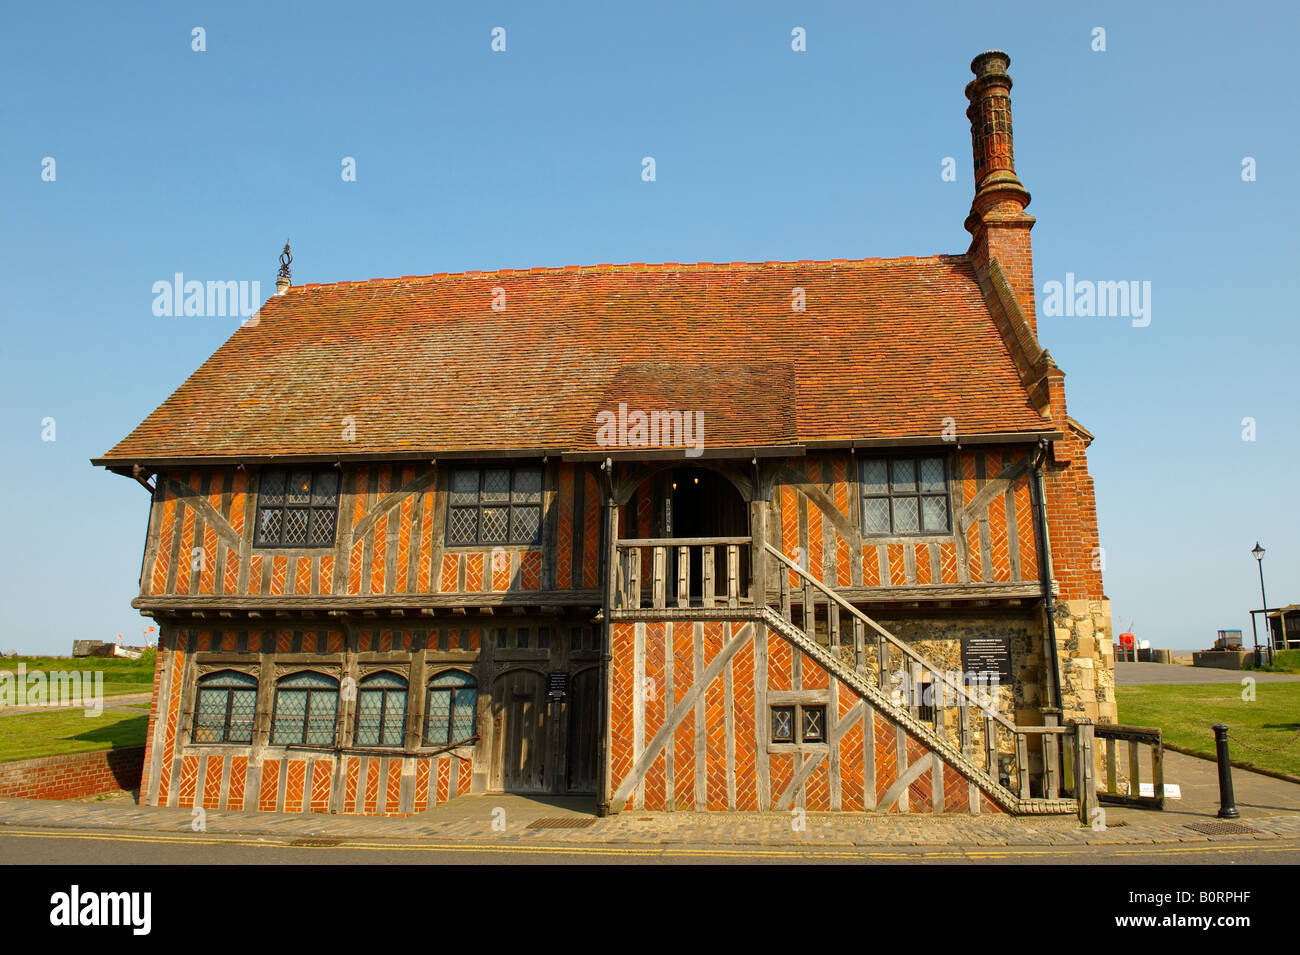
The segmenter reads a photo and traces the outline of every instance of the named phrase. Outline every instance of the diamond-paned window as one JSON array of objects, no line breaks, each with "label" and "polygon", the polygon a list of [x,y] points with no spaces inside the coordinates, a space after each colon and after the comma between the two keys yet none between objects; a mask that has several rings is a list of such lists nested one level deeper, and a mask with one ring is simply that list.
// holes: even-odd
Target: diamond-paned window
[{"label": "diamond-paned window", "polygon": [[482,469],[457,469],[452,474],[448,506],[447,541],[448,545],[503,544],[534,544],[541,541],[541,520],[542,470],[534,467],[505,468],[495,467]]},{"label": "diamond-paned window", "polygon": [[260,474],[255,546],[272,547],[329,547],[334,545],[339,497],[340,476],[336,468],[314,470],[263,470]]},{"label": "diamond-paned window", "polygon": [[771,706],[771,742],[775,744],[818,743],[826,743],[826,707],[822,705],[800,705]]},{"label": "diamond-paned window", "polygon": [[430,745],[451,746],[470,741],[476,736],[477,687],[473,677],[460,671],[445,671],[432,679],[429,683],[426,713],[425,742]]},{"label": "diamond-paned window", "polygon": [[801,738],[803,742],[825,742],[825,707],[801,707]]},{"label": "diamond-paned window", "polygon": [[400,747],[404,741],[407,692],[407,681],[393,672],[382,671],[364,678],[358,685],[357,719],[355,742],[359,746],[382,747]]},{"label": "diamond-paned window", "polygon": [[771,711],[772,717],[772,733],[771,738],[773,743],[791,743],[795,741],[794,729],[795,707],[773,707]]},{"label": "diamond-paned window", "polygon": [[946,458],[940,456],[864,459],[861,463],[860,479],[862,492],[863,531],[866,536],[921,535],[949,534],[951,529]]},{"label": "diamond-paned window", "polygon": [[257,686],[257,678],[234,671],[221,671],[200,678],[197,684],[194,717],[193,743],[252,743]]},{"label": "diamond-paned window", "polygon": [[286,745],[290,744],[330,746],[334,744],[339,692],[339,684],[336,679],[315,671],[304,671],[284,677],[277,682],[270,739],[271,745]]}]

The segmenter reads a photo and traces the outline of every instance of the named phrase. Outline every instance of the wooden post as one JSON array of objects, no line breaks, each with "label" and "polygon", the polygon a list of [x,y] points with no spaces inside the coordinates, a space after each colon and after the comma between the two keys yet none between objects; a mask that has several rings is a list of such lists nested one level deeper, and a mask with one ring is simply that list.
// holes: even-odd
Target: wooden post
[{"label": "wooden post", "polygon": [[1117,751],[1116,740],[1112,737],[1107,737],[1106,742],[1107,792],[1111,794],[1118,794],[1117,769]]},{"label": "wooden post", "polygon": [[714,607],[715,589],[715,548],[711,545],[707,545],[702,548],[702,606],[708,608]]},{"label": "wooden post", "polygon": [[1021,799],[1029,799],[1030,793],[1028,763],[1028,750],[1026,734],[1017,733],[1015,738],[1019,785],[1019,794]]},{"label": "wooden post", "polygon": [[784,568],[778,568],[780,607],[782,618],[788,622],[792,622],[791,596],[788,575]]},{"label": "wooden post", "polygon": [[959,718],[960,748],[962,753],[969,758],[971,754],[972,744],[969,707],[964,700],[958,702]]},{"label": "wooden post", "polygon": [[815,610],[813,586],[810,580],[805,579],[803,589],[803,619],[804,629],[810,640],[816,641],[815,629]]},{"label": "wooden post", "polygon": [[840,609],[837,603],[831,602],[827,605],[829,609],[828,628],[829,645],[831,649],[838,651],[840,639]]},{"label": "wooden post", "polygon": [[997,763],[997,749],[996,730],[994,721],[990,716],[984,715],[984,741],[988,775],[995,781],[1000,782]]},{"label": "wooden post", "polygon": [[1159,802],[1160,809],[1164,808],[1163,748],[1161,740],[1152,745],[1152,765],[1153,795]]},{"label": "wooden post", "polygon": [[688,607],[690,603],[689,587],[690,583],[690,548],[686,546],[678,546],[677,605],[681,608]]},{"label": "wooden post", "polygon": [[656,609],[664,608],[666,603],[666,549],[662,546],[654,546],[653,554],[652,606]]},{"label": "wooden post", "polygon": [[1081,824],[1092,825],[1092,814],[1098,803],[1095,773],[1094,727],[1091,721],[1083,720],[1074,724],[1074,792],[1078,805],[1078,817]]},{"label": "wooden post", "polygon": [[735,609],[739,604],[739,546],[734,544],[728,544],[727,550],[728,596],[728,608]]},{"label": "wooden post", "polygon": [[877,653],[879,670],[878,675],[878,683],[882,692],[887,691],[889,681],[890,649],[883,636],[877,635]]},{"label": "wooden post", "polygon": [[853,620],[854,664],[855,671],[860,675],[864,673],[865,664],[864,639],[865,624],[855,616]]},{"label": "wooden post", "polygon": [[1129,794],[1133,796],[1140,796],[1140,752],[1138,748],[1139,744],[1136,740],[1130,739],[1127,742],[1129,757],[1130,778],[1129,783],[1130,787]]},{"label": "wooden post", "polygon": [[641,608],[642,594],[641,584],[642,552],[640,546],[634,548],[630,548],[625,551],[629,559],[628,585],[630,591],[628,605],[631,609],[637,610]]},{"label": "wooden post", "polygon": [[[1054,733],[1043,734],[1041,751],[1044,762],[1044,798],[1057,799],[1060,795],[1060,737]],[[1044,725],[1048,727],[1055,727],[1059,725],[1059,716],[1054,713],[1046,713],[1044,717]]]}]

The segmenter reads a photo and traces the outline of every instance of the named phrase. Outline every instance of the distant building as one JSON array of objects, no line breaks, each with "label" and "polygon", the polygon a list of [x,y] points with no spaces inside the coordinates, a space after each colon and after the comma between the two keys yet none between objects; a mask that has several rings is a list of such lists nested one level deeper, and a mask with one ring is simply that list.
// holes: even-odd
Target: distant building
[{"label": "distant building", "polygon": [[1269,636],[1274,650],[1300,649],[1300,605],[1292,604],[1267,614],[1267,621],[1269,629]]}]

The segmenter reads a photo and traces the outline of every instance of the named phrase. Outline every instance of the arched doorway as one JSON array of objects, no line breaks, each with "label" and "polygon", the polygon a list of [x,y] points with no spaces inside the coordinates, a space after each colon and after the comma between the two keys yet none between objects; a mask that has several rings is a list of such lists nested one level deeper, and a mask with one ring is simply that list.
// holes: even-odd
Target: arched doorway
[{"label": "arched doorway", "polygon": [[[671,470],[665,478],[663,510],[665,537],[677,539],[703,538],[707,539],[748,538],[750,534],[748,506],[734,484],[721,473],[704,467],[678,467]],[[702,559],[698,548],[692,548],[690,572],[690,592],[693,599],[702,595],[703,581]],[[739,556],[740,592],[748,590],[750,555],[749,545],[744,545]],[[725,582],[726,545],[713,546],[714,566]],[[669,553],[669,577],[676,580],[678,555],[675,549]]]}]

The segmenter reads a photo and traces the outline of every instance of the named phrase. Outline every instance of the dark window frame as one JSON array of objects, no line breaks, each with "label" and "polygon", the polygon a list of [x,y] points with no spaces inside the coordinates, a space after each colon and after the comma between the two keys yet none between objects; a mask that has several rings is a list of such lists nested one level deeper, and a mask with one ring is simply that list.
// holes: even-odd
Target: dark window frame
[{"label": "dark window frame", "polygon": [[[338,737],[338,719],[340,696],[340,679],[318,670],[306,668],[284,675],[275,682],[273,697],[271,722],[268,734],[268,745],[277,746],[300,745],[320,746],[330,748],[334,747]],[[301,738],[296,740],[280,741],[276,736],[278,724],[281,691],[285,689],[294,692],[304,692],[306,696],[303,713]],[[331,739],[326,743],[315,742],[309,743],[306,738],[311,719],[311,711],[312,697],[316,694],[334,696],[335,702]],[[332,689],[324,687],[283,687],[284,682],[308,672],[322,676],[333,681],[334,685]]]},{"label": "dark window frame", "polygon": [[[828,731],[826,722],[828,707],[826,703],[803,704],[799,703],[772,704],[769,708],[769,742],[775,745],[789,746],[812,745],[826,745],[828,741]],[[788,712],[790,716],[790,737],[777,737],[777,712]],[[821,731],[819,735],[807,735],[807,719],[805,714],[809,711],[818,711],[821,724]]]},{"label": "dark window frame", "polygon": [[[426,688],[426,701],[422,739],[424,744],[430,746],[454,746],[469,742],[477,736],[477,711],[479,694],[477,681],[472,674],[460,669],[453,668],[440,671],[431,677]],[[452,734],[457,718],[457,694],[469,690],[473,690],[473,704],[467,707],[470,711],[471,735],[463,740],[452,740]],[[433,697],[434,693],[446,693],[449,697],[446,713],[446,726],[447,732],[445,740],[435,740],[430,735],[433,707]],[[468,679],[469,683],[435,686],[438,680],[449,675],[454,675]]]},{"label": "dark window frame", "polygon": [[[546,486],[545,469],[539,464],[515,465],[509,464],[502,466],[485,465],[456,467],[452,469],[448,485],[445,545],[449,547],[530,546],[541,544],[543,529],[543,509]],[[483,531],[483,511],[504,507],[506,511],[506,532],[504,540],[485,539]],[[537,529],[530,539],[517,538],[514,533],[516,508],[537,510]],[[457,502],[455,489],[458,475],[475,472],[478,476],[477,500],[473,503]],[[485,498],[487,476],[490,471],[508,471],[509,483],[504,500],[489,500]],[[475,531],[473,540],[454,539],[456,512],[475,511]],[[520,472],[535,472],[539,479],[536,491],[517,491],[516,482]],[[528,493],[536,493],[537,500],[517,499]]]},{"label": "dark window frame", "polygon": [[[338,536],[338,520],[342,488],[341,473],[334,467],[287,468],[264,468],[259,471],[253,547],[258,548],[287,549],[329,549],[334,547]],[[289,512],[304,512],[308,513],[303,542],[288,542],[284,540]],[[290,502],[290,484],[294,477],[305,474],[309,476],[309,485],[305,501]],[[330,514],[331,529],[327,540],[312,541],[313,529],[317,521],[326,513]],[[264,514],[280,511],[277,539],[270,539],[264,535]],[[319,499],[324,490],[318,490],[318,480],[327,475],[332,476],[335,485],[330,503],[321,503]],[[271,495],[267,488],[271,478],[278,475],[283,479],[283,490],[277,495]]]},{"label": "dark window frame", "polygon": [[[391,670],[378,670],[366,675],[357,685],[357,701],[354,728],[354,746],[365,748],[399,749],[405,746],[406,723],[410,702],[410,690],[409,679],[402,674]],[[377,738],[375,742],[365,742],[361,740],[363,706],[361,701],[366,694],[380,694],[381,701],[377,723]],[[400,721],[401,739],[395,743],[383,743],[384,731],[388,714],[389,697],[399,693],[402,698],[402,713]],[[367,682],[380,675],[394,677],[402,681],[402,687],[388,686],[366,686]]]},{"label": "dark window frame", "polygon": [[[945,454],[914,453],[902,455],[872,455],[860,459],[858,474],[862,533],[864,538],[909,537],[947,537],[953,535],[951,488],[952,480],[949,456]],[[912,499],[916,502],[918,530],[898,530],[895,526],[894,500]],[[925,460],[938,460],[943,470],[943,491],[923,491],[921,483],[921,463]],[[867,500],[885,500],[890,527],[887,531],[871,530],[868,526]],[[944,501],[944,525],[940,530],[926,527],[923,500],[940,498]],[[886,491],[868,491],[866,470],[871,462],[883,462],[886,474]],[[895,463],[910,462],[912,473],[912,488],[895,489]]]},{"label": "dark window frame", "polygon": [[[236,670],[220,670],[197,678],[191,734],[191,743],[200,745],[219,744],[251,745],[255,736],[257,695],[260,689],[260,681],[252,675]],[[200,716],[203,711],[202,701],[205,694],[225,695],[220,739],[200,739]],[[247,722],[248,728],[248,738],[231,739],[231,720],[235,693],[247,693],[251,691],[253,698],[252,714]],[[222,685],[221,681],[233,675],[244,678],[244,681],[231,681],[231,685]],[[247,680],[252,680],[252,686],[248,685]]]}]

